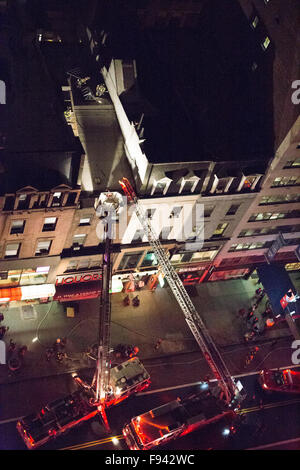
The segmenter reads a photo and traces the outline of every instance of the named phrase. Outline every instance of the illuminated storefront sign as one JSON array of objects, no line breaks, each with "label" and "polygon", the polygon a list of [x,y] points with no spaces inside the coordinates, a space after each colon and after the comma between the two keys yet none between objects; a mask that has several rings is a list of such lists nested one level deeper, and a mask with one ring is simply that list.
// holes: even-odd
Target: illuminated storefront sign
[{"label": "illuminated storefront sign", "polygon": [[69,285],[79,283],[90,282],[95,281],[99,281],[102,279],[102,275],[100,271],[96,271],[94,272],[90,272],[71,274],[66,275],[62,276],[57,276],[56,281],[56,286],[65,285]]},{"label": "illuminated storefront sign", "polygon": [[52,284],[41,284],[43,285],[29,286],[25,286],[14,288],[8,288],[0,289],[0,301],[19,301],[36,299],[43,298],[53,297],[55,293],[55,286]]}]

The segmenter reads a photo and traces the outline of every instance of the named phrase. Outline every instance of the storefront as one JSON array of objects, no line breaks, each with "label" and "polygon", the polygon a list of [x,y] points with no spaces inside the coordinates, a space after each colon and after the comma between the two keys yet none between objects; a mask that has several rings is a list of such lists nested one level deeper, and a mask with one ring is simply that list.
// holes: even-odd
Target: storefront
[{"label": "storefront", "polygon": [[62,275],[56,277],[56,281],[55,285],[56,291],[53,300],[63,302],[81,300],[95,298],[99,297],[101,293],[102,283],[102,274],[100,270],[95,271],[90,271],[84,272],[70,273]]},{"label": "storefront", "polygon": [[14,301],[23,301],[41,299],[49,298],[54,296],[55,292],[55,286],[52,284],[41,284],[43,285],[29,286],[25,286],[13,288],[0,288],[0,303],[6,303]]}]

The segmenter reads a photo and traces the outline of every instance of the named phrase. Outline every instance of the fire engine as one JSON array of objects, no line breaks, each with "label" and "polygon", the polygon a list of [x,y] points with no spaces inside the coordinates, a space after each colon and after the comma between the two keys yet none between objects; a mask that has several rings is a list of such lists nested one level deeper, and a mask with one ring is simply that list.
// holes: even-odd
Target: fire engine
[{"label": "fire engine", "polygon": [[209,391],[205,393],[195,394],[183,399],[178,398],[172,401],[133,418],[123,429],[123,434],[128,447],[132,450],[149,450],[155,448],[210,424],[220,421],[223,418],[230,427],[235,418],[235,414],[233,410],[229,410],[224,403]]},{"label": "fire engine", "polygon": [[69,430],[74,427],[94,417],[98,412],[97,407],[90,404],[88,395],[83,392],[78,391],[61,399],[56,400],[45,406],[38,412],[29,415],[17,421],[17,429],[28,449],[34,449],[44,444]]},{"label": "fire engine", "polygon": [[80,387],[81,391],[54,402],[42,408],[40,412],[32,414],[18,421],[17,428],[28,449],[33,449],[44,444],[59,435],[98,414],[101,415],[106,431],[110,431],[109,425],[106,415],[106,408],[116,405],[132,395],[143,390],[150,385],[150,376],[139,359],[134,357],[111,368],[110,330],[111,316],[110,289],[111,277],[111,265],[110,261],[111,249],[111,218],[114,212],[111,208],[112,204],[108,201],[113,197],[109,192],[102,206],[101,213],[105,213],[104,222],[105,249],[102,268],[102,286],[100,304],[96,366],[94,376],[91,384],[84,381],[76,373],[72,374],[75,381]]}]

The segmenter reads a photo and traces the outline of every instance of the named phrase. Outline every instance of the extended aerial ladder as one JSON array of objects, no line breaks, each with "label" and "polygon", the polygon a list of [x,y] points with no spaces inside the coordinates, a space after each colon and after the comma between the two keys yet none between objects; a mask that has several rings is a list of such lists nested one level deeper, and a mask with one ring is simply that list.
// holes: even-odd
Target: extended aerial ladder
[{"label": "extended aerial ladder", "polygon": [[238,400],[239,395],[239,391],[236,384],[233,379],[214,342],[200,316],[192,302],[179,277],[172,265],[158,237],[152,227],[151,223],[138,199],[132,186],[126,177],[119,182],[128,200],[135,204],[135,208],[136,214],[155,253],[162,271],[180,307],[183,312],[188,325],[196,340],[221,389],[228,404]]},{"label": "extended aerial ladder", "polygon": [[108,400],[110,375],[110,333],[111,311],[110,291],[111,269],[111,231],[112,227],[110,215],[108,212],[107,215],[104,226],[105,248],[105,252],[103,257],[102,274],[102,285],[100,305],[100,309],[98,337],[97,363],[95,373],[93,378],[92,387],[95,391],[95,396],[92,400],[93,403],[97,405],[107,431],[110,430],[105,411],[105,407]]}]

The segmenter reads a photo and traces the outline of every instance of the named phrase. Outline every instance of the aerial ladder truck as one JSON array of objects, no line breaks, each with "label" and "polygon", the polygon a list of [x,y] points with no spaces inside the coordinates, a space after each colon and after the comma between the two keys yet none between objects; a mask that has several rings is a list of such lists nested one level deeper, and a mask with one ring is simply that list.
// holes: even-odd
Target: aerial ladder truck
[{"label": "aerial ladder truck", "polygon": [[137,356],[133,357],[113,367],[111,365],[110,331],[111,317],[110,285],[111,281],[111,251],[112,223],[111,216],[113,212],[107,203],[106,210],[102,211],[104,227],[104,250],[102,270],[102,284],[100,304],[97,349],[96,368],[91,384],[81,379],[77,373],[73,374],[74,379],[80,387],[76,392],[48,404],[38,411],[18,420],[17,429],[28,449],[34,449],[59,436],[82,423],[100,415],[106,431],[110,431],[109,423],[106,414],[107,408],[118,404],[134,393],[140,392],[150,385],[150,376]]},{"label": "aerial ladder truck", "polygon": [[239,403],[244,397],[240,382],[236,383],[232,377],[226,365],[213,340],[200,316],[192,302],[177,273],[171,263],[140,202],[131,184],[126,177],[119,182],[123,190],[129,201],[135,205],[135,212],[141,224],[158,260],[159,265],[185,317],[187,323],[191,331],[216,379],[221,390],[222,396],[229,407],[233,407]]}]

